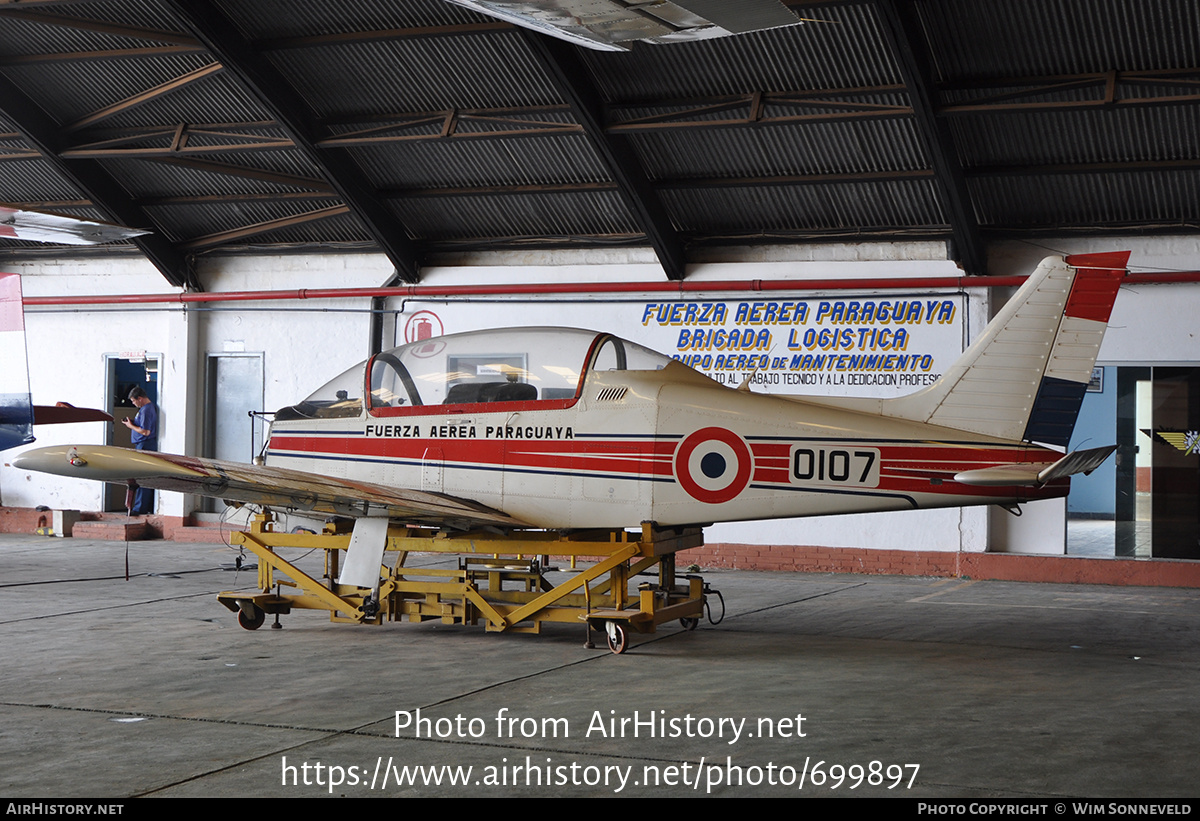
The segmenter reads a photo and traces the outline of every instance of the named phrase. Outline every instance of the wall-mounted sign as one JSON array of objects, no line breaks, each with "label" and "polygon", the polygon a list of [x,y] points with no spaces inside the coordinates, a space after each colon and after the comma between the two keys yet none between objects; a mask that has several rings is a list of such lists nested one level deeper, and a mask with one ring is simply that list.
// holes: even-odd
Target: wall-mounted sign
[{"label": "wall-mounted sign", "polygon": [[[842,395],[885,397],[907,394],[933,383],[964,349],[967,298],[964,294],[887,295],[806,298],[707,300],[652,300],[616,302],[443,302],[436,309],[445,333],[509,326],[567,326],[609,331],[679,360],[721,383],[736,387],[749,378],[753,390],[766,393]],[[429,313],[410,300],[411,310],[401,321],[410,322]]]}]

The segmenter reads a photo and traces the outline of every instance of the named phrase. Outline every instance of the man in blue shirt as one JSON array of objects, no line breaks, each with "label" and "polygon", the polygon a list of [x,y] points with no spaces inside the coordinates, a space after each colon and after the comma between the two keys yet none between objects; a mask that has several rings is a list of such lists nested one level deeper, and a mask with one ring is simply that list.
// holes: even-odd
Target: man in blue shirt
[{"label": "man in blue shirt", "polygon": [[[158,416],[156,408],[140,387],[134,387],[130,392],[128,398],[138,410],[133,420],[125,417],[122,422],[131,432],[131,440],[137,450],[157,451]],[[154,502],[154,489],[144,488],[132,483],[136,489],[130,512],[134,515],[147,515],[153,512]]]}]

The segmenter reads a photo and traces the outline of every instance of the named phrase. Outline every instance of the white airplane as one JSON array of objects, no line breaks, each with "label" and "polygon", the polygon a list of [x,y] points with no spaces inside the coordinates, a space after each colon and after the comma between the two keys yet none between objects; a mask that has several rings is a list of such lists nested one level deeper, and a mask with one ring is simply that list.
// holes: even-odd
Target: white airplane
[{"label": "white airplane", "polygon": [[715,38],[805,23],[779,0],[584,0],[449,0],[456,4],[493,17],[595,50],[626,51],[629,43],[636,41],[663,44]]},{"label": "white airplane", "polygon": [[[273,507],[357,518],[355,530],[396,521],[447,528],[623,528],[651,521],[661,526],[985,504],[1014,508],[1023,502],[1066,496],[1072,474],[1092,472],[1116,446],[1064,454],[1129,256],[1117,253],[1047,258],[956,363],[934,385],[906,397],[878,399],[761,395],[719,384],[677,361],[606,333],[566,329],[514,329],[436,337],[385,351],[343,373],[303,401],[276,413],[261,466],[93,445],[57,446],[26,451],[11,462],[18,468],[103,481],[135,480],[145,486]],[[368,588],[377,585],[383,535],[359,562],[353,541],[347,566],[362,566],[339,581]]]}]

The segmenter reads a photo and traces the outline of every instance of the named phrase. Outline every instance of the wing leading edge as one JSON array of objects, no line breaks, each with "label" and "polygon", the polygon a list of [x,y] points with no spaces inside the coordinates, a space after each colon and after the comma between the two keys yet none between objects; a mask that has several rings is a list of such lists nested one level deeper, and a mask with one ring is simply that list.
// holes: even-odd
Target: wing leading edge
[{"label": "wing leading edge", "polygon": [[473,501],[435,493],[323,476],[299,471],[186,456],[132,450],[109,446],[53,446],[26,451],[11,461],[15,467],[69,477],[106,481],[123,481],[133,479],[143,486],[240,502],[347,517],[385,516],[413,523],[463,528],[481,526],[522,527],[528,524]]}]

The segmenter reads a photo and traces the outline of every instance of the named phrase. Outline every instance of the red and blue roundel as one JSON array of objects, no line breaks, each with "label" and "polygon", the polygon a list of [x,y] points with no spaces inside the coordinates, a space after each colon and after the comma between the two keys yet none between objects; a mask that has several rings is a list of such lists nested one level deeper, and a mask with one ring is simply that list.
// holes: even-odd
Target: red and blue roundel
[{"label": "red and blue roundel", "polygon": [[748,446],[741,437],[723,428],[711,427],[696,431],[685,438],[676,452],[674,462],[675,475],[681,486],[694,498],[703,502],[716,504],[732,500],[748,485],[752,471],[752,456]]}]

